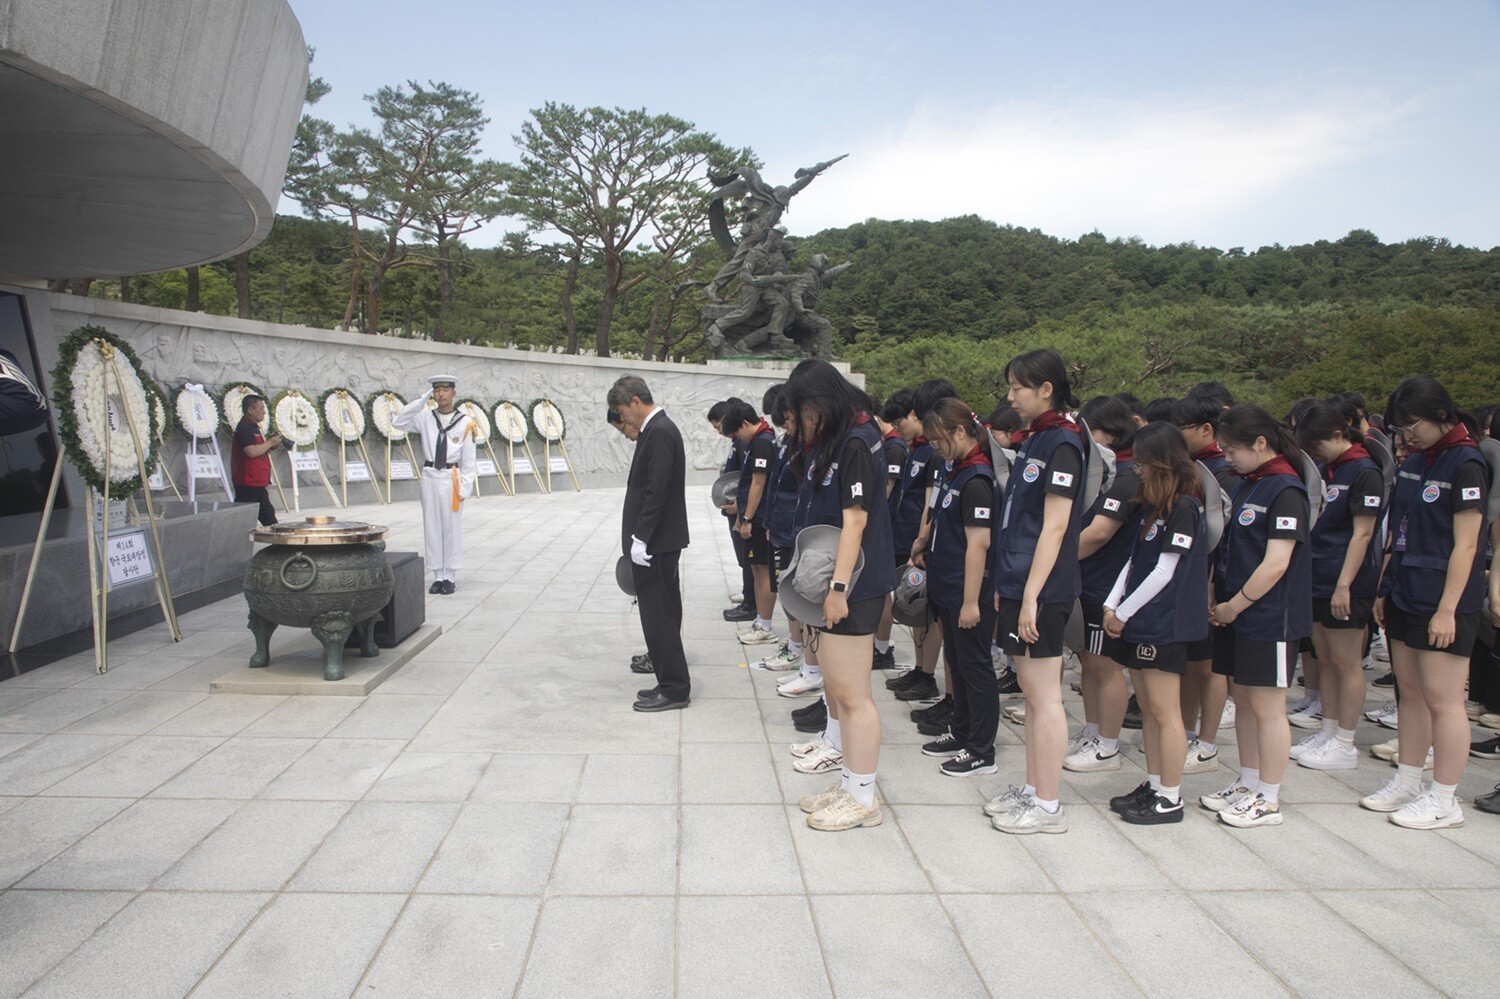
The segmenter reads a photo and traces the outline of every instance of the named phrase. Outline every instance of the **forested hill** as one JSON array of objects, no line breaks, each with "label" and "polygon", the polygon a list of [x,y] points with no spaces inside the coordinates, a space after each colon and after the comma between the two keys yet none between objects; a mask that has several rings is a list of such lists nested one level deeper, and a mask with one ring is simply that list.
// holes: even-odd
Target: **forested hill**
[{"label": "forested hill", "polygon": [[[1500,248],[1470,249],[1432,238],[1385,245],[1368,230],[1304,246],[1216,249],[1184,244],[1158,247],[1091,233],[1073,241],[968,216],[935,222],[875,220],[798,239],[797,263],[818,251],[855,264],[818,303],[843,340],[842,353],[879,393],[936,374],[949,375],[978,410],[1002,395],[1000,373],[1007,359],[1020,350],[1052,345],[1070,362],[1080,394],[1127,390],[1145,399],[1175,393],[1203,378],[1224,381],[1239,397],[1281,407],[1300,395],[1354,388],[1378,400],[1405,374],[1427,371],[1443,379],[1468,405],[1500,400]],[[447,339],[558,350],[567,340],[559,301],[567,268],[553,252],[517,242],[495,249],[456,249],[457,272],[442,326]],[[332,328],[343,321],[352,273],[345,226],[280,216],[270,238],[249,255],[249,312],[254,318]],[[692,302],[680,300],[673,320],[669,287],[648,278],[624,296],[609,338],[615,354],[641,352],[655,316],[655,350],[690,359],[702,356]],[[440,306],[439,282],[422,247],[411,247],[409,265],[392,269],[383,292],[382,329],[402,335],[433,335]],[[130,279],[128,293],[133,301],[181,308],[187,301],[187,279],[181,271]],[[233,263],[201,269],[200,307],[230,315],[238,310]],[[580,326],[593,326],[599,286],[586,261],[573,301]],[[709,277],[723,259],[712,246],[700,253],[698,277]],[[95,282],[90,294],[118,297],[120,282]]]}]

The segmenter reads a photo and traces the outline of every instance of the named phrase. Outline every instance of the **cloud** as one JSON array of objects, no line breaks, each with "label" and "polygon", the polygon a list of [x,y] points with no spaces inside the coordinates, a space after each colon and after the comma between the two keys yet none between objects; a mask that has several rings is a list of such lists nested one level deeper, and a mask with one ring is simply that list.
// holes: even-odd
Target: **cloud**
[{"label": "cloud", "polygon": [[[936,219],[970,213],[1071,238],[1096,228],[1112,235],[1138,235],[1154,244],[1192,240],[1220,245],[1255,244],[1252,234],[1271,230],[1264,216],[1300,187],[1338,184],[1337,169],[1369,151],[1404,111],[1370,94],[1250,101],[1132,102],[1097,100],[1056,106],[1034,102],[1010,102],[964,112],[930,105],[919,108],[901,128],[869,139],[796,201],[787,222],[800,234],[874,217]],[[1273,232],[1265,241],[1288,238]]]}]

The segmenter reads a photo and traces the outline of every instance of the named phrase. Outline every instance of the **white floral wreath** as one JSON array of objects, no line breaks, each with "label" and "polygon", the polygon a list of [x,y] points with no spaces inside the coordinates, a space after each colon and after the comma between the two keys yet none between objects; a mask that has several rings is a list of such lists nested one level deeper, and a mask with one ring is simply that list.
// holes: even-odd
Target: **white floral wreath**
[{"label": "white floral wreath", "polygon": [[297,450],[306,451],[314,449],[322,430],[321,419],[317,408],[309,398],[298,389],[287,389],[279,394],[271,407],[275,430],[294,445]]},{"label": "white floral wreath", "polygon": [[110,485],[129,482],[139,478],[136,447],[129,428],[133,425],[142,449],[146,451],[151,440],[152,421],[145,387],[133,364],[112,361],[115,349],[107,341],[92,339],[79,349],[69,378],[79,450],[102,483],[108,463]]},{"label": "white floral wreath", "polygon": [[543,439],[555,444],[565,436],[566,424],[562,413],[550,400],[541,399],[534,403],[532,409],[532,424]]},{"label": "white floral wreath", "polygon": [[385,391],[372,394],[367,401],[370,419],[378,433],[387,440],[398,443],[404,441],[408,435],[406,431],[396,427],[393,418],[406,406],[406,402],[394,392]]},{"label": "white floral wreath", "polygon": [[202,386],[185,386],[178,393],[175,403],[175,408],[179,424],[189,435],[199,440],[207,440],[213,437],[220,419],[218,407],[212,397],[202,390]]},{"label": "white floral wreath", "polygon": [[364,435],[366,426],[364,413],[356,398],[346,388],[334,388],[325,395],[323,402],[323,413],[331,433],[340,438],[347,444],[357,443]]},{"label": "white floral wreath", "polygon": [[475,429],[476,446],[484,446],[488,441],[491,434],[491,424],[483,408],[474,399],[462,399],[455,404],[455,408],[465,413],[471,420]]},{"label": "white floral wreath", "polygon": [[514,445],[524,443],[528,433],[528,427],[524,412],[512,402],[502,401],[494,407],[494,425],[500,435]]},{"label": "white floral wreath", "polygon": [[[223,392],[221,398],[221,405],[224,423],[231,428],[236,428],[243,417],[243,404],[246,397],[253,394],[264,397],[265,393],[260,388],[245,382],[230,384]],[[266,417],[260,422],[259,427],[264,436],[270,425],[270,414],[268,410]]]}]

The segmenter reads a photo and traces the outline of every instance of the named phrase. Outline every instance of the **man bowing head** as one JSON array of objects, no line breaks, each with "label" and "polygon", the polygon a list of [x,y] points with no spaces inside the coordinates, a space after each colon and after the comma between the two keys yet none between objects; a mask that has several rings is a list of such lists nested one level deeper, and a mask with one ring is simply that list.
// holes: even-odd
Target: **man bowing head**
[{"label": "man bowing head", "polygon": [[681,552],[689,543],[685,495],[685,450],[679,429],[656,404],[644,380],[627,374],[616,381],[607,394],[607,404],[639,436],[628,477],[622,520],[622,553],[630,558],[644,636],[657,681],[656,687],[640,691],[633,708],[638,711],[661,711],[686,707],[690,699],[690,681],[681,639],[682,602],[679,566]]}]

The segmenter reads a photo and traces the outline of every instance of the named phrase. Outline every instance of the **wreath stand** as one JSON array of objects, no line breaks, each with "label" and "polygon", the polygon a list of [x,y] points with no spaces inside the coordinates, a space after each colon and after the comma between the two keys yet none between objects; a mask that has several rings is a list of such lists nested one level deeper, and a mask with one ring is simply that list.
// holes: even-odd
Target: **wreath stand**
[{"label": "wreath stand", "polygon": [[550,448],[552,444],[556,443],[571,481],[576,492],[581,492],[581,487],[574,472],[562,438],[560,437],[554,442],[544,437],[544,455],[546,459],[547,477],[547,492],[552,493],[551,478],[552,473]]},{"label": "wreath stand", "polygon": [[[529,445],[529,441],[523,440],[522,445],[526,453],[526,458],[530,466],[532,474],[540,490],[544,493],[550,493],[550,471],[548,477],[548,481],[544,482],[538,469],[534,454]],[[512,481],[514,481],[515,475],[514,463],[515,459],[513,443],[509,447],[510,452],[511,470]]]},{"label": "wreath stand", "polygon": [[300,501],[299,474],[296,464],[296,454],[312,453],[315,457],[316,462],[315,469],[322,484],[328,493],[331,504],[342,509],[344,505],[339,502],[339,498],[324,470],[315,444],[305,451],[296,448],[287,452],[290,471],[294,508],[296,512],[301,512]]},{"label": "wreath stand", "polygon": [[[342,507],[348,508],[348,490],[349,476],[346,450],[347,444],[341,431],[339,435],[339,448],[342,495]],[[364,460],[364,464],[369,476],[368,480],[376,494],[377,502],[385,502],[380,489],[373,464],[370,459],[361,437],[357,442],[359,451]]]},{"label": "wreath stand", "polygon": [[[492,440],[493,433],[491,438],[487,438],[484,443],[484,447],[495,469],[495,474],[507,496],[515,496],[514,482],[508,482],[505,475],[504,470],[493,447]],[[479,476],[476,475],[476,490]]]},{"label": "wreath stand", "polygon": [[[386,436],[385,440],[385,459],[387,490],[384,502],[388,504],[393,503],[393,493],[394,475],[392,465],[392,457],[394,442]],[[416,459],[411,443],[409,433],[401,441],[405,446],[409,461],[413,470],[413,479],[416,479],[416,471],[420,466]]]},{"label": "wreath stand", "polygon": [[[158,459],[157,468],[162,472],[165,479],[178,501],[184,499],[174,479],[171,475],[168,462]],[[164,434],[158,429],[156,436],[159,449],[165,445]],[[148,483],[147,490],[150,488]]]},{"label": "wreath stand", "polygon": [[[216,479],[222,484],[227,499],[233,503],[234,495],[217,438],[217,427],[207,438],[211,446],[211,453],[217,465],[217,475],[206,475],[200,476],[197,469],[198,447],[199,438],[192,430],[185,427],[191,442],[190,448],[185,457],[188,477],[188,502],[196,502],[196,482],[200,477]],[[184,391],[207,398],[200,386],[195,392],[191,387],[185,386]]]},{"label": "wreath stand", "polygon": [[[96,671],[100,674],[107,672],[108,595],[112,587],[108,570],[110,518],[107,492],[103,497],[91,485],[88,490],[88,562],[91,596],[91,611]],[[149,487],[145,487],[147,476],[145,454],[138,432],[127,412],[123,421],[129,429],[144,494],[156,564],[153,580],[158,600],[175,643],[183,638],[176,614],[160,540],[156,515]],[[59,450],[10,641],[10,650],[16,649],[23,626],[41,550],[55,505],[64,455]],[[113,415],[108,393],[111,373],[124,400],[123,380],[118,369],[119,362],[112,345],[103,341],[98,346],[106,362],[103,384],[105,411]],[[105,466],[103,480],[107,485],[112,479],[114,420],[108,418],[105,429]],[[93,523],[96,516],[100,516],[101,532],[96,534]]]}]

